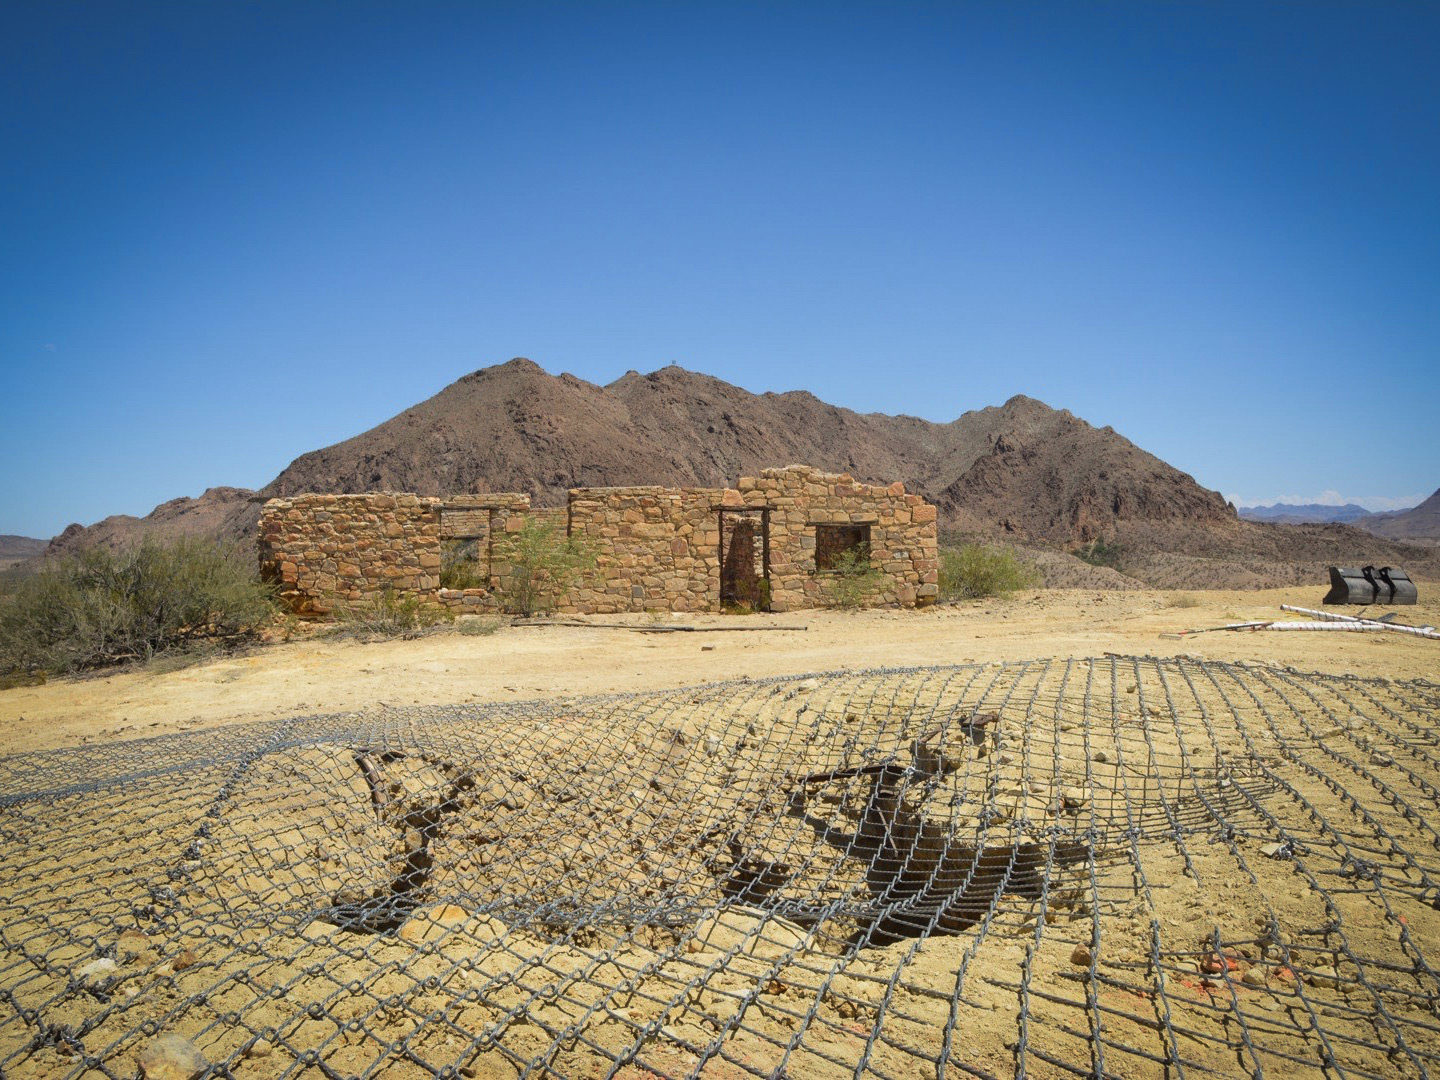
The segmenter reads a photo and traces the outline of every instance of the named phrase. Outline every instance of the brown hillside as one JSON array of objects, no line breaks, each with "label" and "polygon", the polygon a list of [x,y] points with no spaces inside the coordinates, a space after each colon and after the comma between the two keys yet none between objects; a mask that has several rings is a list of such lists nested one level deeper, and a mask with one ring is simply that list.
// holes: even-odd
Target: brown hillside
[{"label": "brown hillside", "polygon": [[1373,515],[1357,520],[1354,524],[1376,535],[1398,540],[1425,541],[1432,543],[1440,543],[1440,491],[1439,489],[1418,506],[1406,511]]},{"label": "brown hillside", "polygon": [[73,523],[50,541],[44,553],[48,556],[68,554],[83,548],[101,546],[116,550],[134,543],[143,537],[165,542],[185,536],[205,536],[220,539],[240,539],[254,532],[260,508],[253,501],[255,493],[247,489],[228,487],[209,488],[198,498],[180,497],[159,505],[144,518],[127,515],[114,515],[88,527]]},{"label": "brown hillside", "polygon": [[1238,520],[1234,511],[1218,493],[1201,488],[1193,478],[1140,449],[1109,428],[1097,429],[1067,413],[1047,409],[1048,416],[1033,416],[1028,430],[1014,430],[998,435],[986,453],[940,493],[937,501],[946,512],[962,510],[983,521],[997,523],[1016,540],[1067,546],[1125,533],[1132,522],[1184,523],[1186,527],[1235,534]]},{"label": "brown hillside", "polygon": [[264,492],[276,495],[310,491],[412,490],[426,495],[491,489],[526,491],[542,504],[559,505],[570,487],[629,484],[720,485],[761,468],[797,461],[871,480],[902,479],[920,491],[938,490],[966,468],[987,448],[986,431],[1006,425],[993,417],[1011,408],[981,410],[943,426],[914,418],[859,413],[829,405],[804,392],[754,394],[720,380],[672,366],[643,376],[632,371],[604,388],[569,375],[550,376],[529,360],[517,359],[462,378],[432,398],[351,439],[296,459]]}]

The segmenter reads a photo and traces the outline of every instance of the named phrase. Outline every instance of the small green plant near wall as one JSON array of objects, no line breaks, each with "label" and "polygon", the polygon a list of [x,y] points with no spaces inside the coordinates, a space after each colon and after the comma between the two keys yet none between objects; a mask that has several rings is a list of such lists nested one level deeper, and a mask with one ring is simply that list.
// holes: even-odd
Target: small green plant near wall
[{"label": "small green plant near wall", "polygon": [[766,579],[761,579],[757,585],[754,604],[739,602],[722,602],[721,607],[722,613],[732,615],[750,615],[770,611],[771,591],[770,582]]},{"label": "small green plant near wall", "polygon": [[1103,536],[1087,544],[1073,550],[1073,554],[1090,565],[1102,566],[1120,570],[1125,553],[1123,546],[1117,541],[1107,542]]},{"label": "small green plant near wall", "polygon": [[832,562],[826,589],[829,607],[845,610],[853,610],[861,608],[872,601],[885,581],[885,575],[871,564],[869,546],[862,544],[835,556]]},{"label": "small green plant near wall", "polygon": [[333,603],[332,612],[336,625],[332,633],[368,641],[416,637],[428,628],[452,620],[453,615],[444,609],[424,602],[415,594],[398,594],[389,588],[368,601],[337,601]]},{"label": "small green plant near wall", "polygon": [[1011,549],[1000,547],[992,547],[976,543],[966,543],[956,547],[940,548],[939,593],[941,600],[960,600],[987,597],[1001,597],[1022,589],[1036,587],[1040,582],[1040,575],[1033,568],[1023,564]]},{"label": "small green plant near wall", "polygon": [[492,636],[500,630],[502,625],[502,620],[497,617],[489,617],[474,615],[464,615],[457,620],[456,629],[461,635],[470,636]]},{"label": "small green plant near wall", "polygon": [[527,616],[552,611],[559,599],[581,573],[595,566],[597,557],[595,549],[584,537],[569,535],[556,523],[527,519],[519,530],[495,539],[494,554],[497,563],[505,566],[501,576],[501,595],[507,611]]},{"label": "small green plant near wall", "polygon": [[444,588],[457,590],[487,588],[489,583],[478,562],[478,539],[455,539],[445,541],[442,545],[441,556],[440,585]]}]

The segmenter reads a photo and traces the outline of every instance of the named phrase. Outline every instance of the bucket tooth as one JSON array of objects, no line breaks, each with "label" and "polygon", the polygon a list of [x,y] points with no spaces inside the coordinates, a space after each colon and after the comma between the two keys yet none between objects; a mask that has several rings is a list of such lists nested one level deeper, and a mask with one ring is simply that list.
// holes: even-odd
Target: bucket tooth
[{"label": "bucket tooth", "polygon": [[1397,568],[1380,567],[1376,575],[1389,587],[1390,597],[1386,602],[1392,605],[1412,605],[1418,602],[1418,588],[1405,572]]}]

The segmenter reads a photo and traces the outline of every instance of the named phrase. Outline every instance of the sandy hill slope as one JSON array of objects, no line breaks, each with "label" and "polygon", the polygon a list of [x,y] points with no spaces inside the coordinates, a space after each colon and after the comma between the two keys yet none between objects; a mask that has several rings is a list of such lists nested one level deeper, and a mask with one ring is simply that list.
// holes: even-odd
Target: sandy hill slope
[{"label": "sandy hill slope", "polygon": [[20,562],[32,558],[45,550],[47,541],[39,539],[10,534],[0,535],[0,570],[6,569]]},{"label": "sandy hill slope", "polygon": [[[1099,588],[1138,584],[1206,584],[1214,575],[1212,559],[1254,563],[1234,584],[1285,584],[1313,576],[1326,560],[1419,564],[1405,549],[1349,528],[1317,539],[1281,527],[1242,522],[1221,496],[1115,433],[1023,395],[944,423],[841,409],[802,391],[754,394],[716,378],[673,366],[643,375],[632,371],[606,386],[548,373],[523,358],[472,373],[367,432],[298,457],[259,493],[263,496],[398,489],[431,495],[514,490],[528,492],[539,505],[561,505],[570,487],[639,484],[719,486],[766,467],[800,462],[874,481],[897,480],[938,503],[947,533],[1007,539],[1036,551],[1047,582]],[[86,530],[74,525],[52,543],[53,552],[91,543],[122,544],[142,534],[242,537],[253,533],[259,510],[248,490],[216,487],[197,499],[174,499],[144,519],[116,516]],[[1087,566],[1066,552],[1099,537],[1123,544],[1127,560],[1116,570]]]},{"label": "sandy hill slope", "polygon": [[1440,491],[1439,489],[1418,506],[1406,511],[1375,514],[1358,520],[1355,524],[1377,535],[1398,540],[1422,540],[1440,544]]},{"label": "sandy hill slope", "polygon": [[38,553],[45,548],[47,541],[40,539],[9,534],[0,535],[0,560],[7,559],[22,559]]},{"label": "sandy hill slope", "polygon": [[144,518],[127,515],[113,515],[89,527],[73,523],[51,540],[44,550],[47,555],[65,554],[87,547],[102,546],[117,550],[146,537],[163,542],[186,536],[203,536],[236,541],[252,534],[259,507],[253,501],[255,493],[247,489],[228,487],[215,487],[207,490],[198,498],[180,497],[159,505]]}]

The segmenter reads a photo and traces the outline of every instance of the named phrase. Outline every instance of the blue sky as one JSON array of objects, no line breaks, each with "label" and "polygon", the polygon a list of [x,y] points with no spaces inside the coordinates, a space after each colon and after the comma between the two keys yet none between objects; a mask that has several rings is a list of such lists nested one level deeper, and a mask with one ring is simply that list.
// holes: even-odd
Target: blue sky
[{"label": "blue sky", "polygon": [[1318,3],[658,4],[70,3],[7,3],[0,26],[0,379],[8,407],[0,433],[0,531],[40,536],[220,484],[261,486],[297,455],[365,430],[472,370],[518,356],[598,382],[676,362],[758,391],[803,388],[839,405],[945,420],[1023,392],[1118,431],[1228,496],[1415,500],[1440,486],[1435,420],[1440,396],[1440,7],[1432,3]]}]

